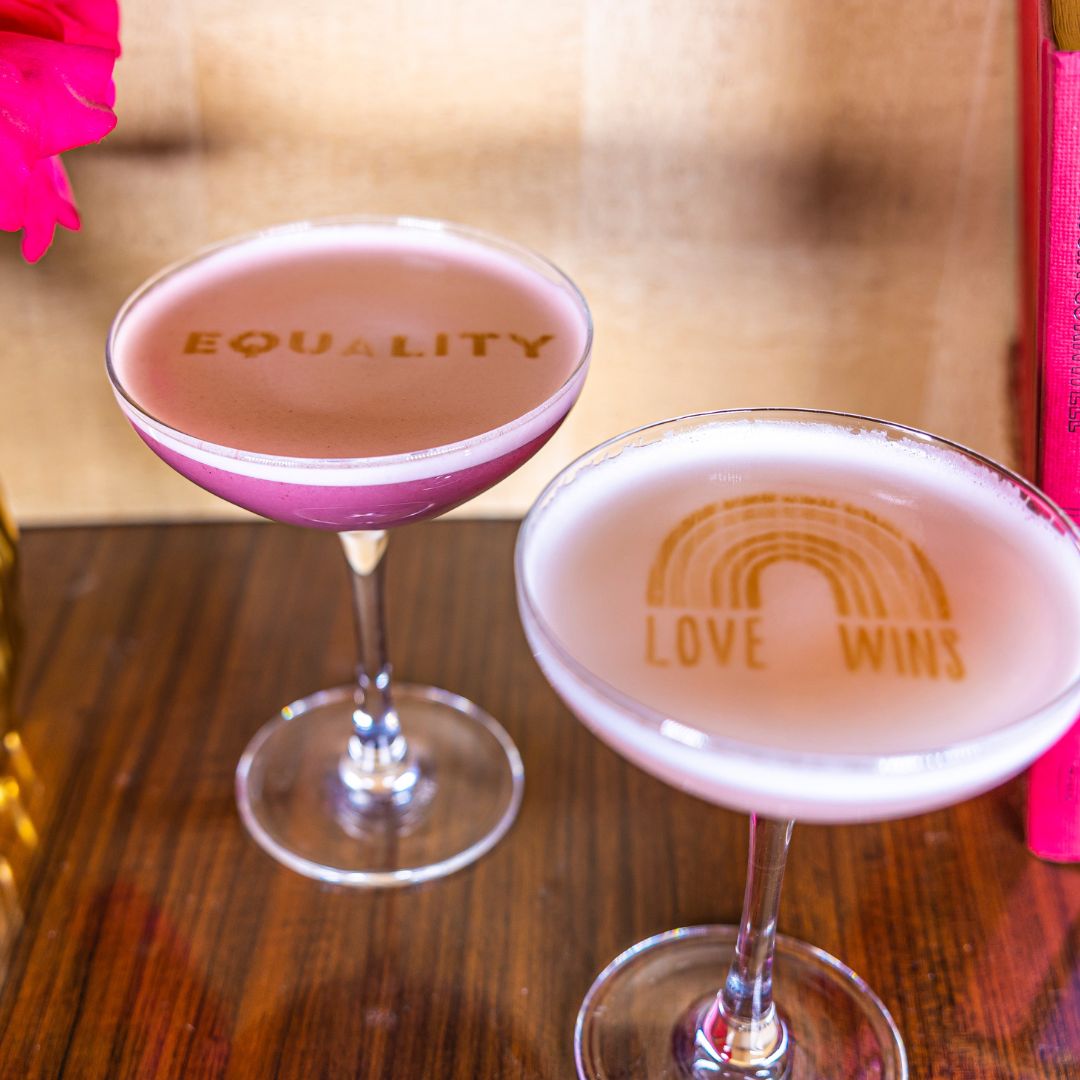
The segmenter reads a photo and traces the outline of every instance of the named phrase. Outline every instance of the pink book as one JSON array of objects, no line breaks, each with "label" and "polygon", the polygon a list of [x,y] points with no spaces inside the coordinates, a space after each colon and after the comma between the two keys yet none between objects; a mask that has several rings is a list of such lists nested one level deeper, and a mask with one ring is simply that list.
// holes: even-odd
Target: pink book
[{"label": "pink book", "polygon": [[1020,191],[1020,318],[1019,339],[1013,372],[1013,393],[1018,431],[1018,447],[1022,470],[1032,478],[1037,474],[1038,420],[1038,307],[1041,276],[1039,264],[1040,196],[1042,104],[1040,52],[1043,35],[1043,10],[1039,0],[1019,0],[1019,73],[1020,107],[1019,111]]},{"label": "pink book", "polygon": [[[1034,449],[1038,484],[1075,520],[1080,522],[1080,52],[1061,50],[1055,40],[1048,5],[1040,0],[1020,0],[1021,90],[1024,255],[1023,326],[1020,402],[1027,445]],[[1037,856],[1056,861],[1080,863],[1080,722],[1032,768],[1029,776],[1028,844]]]}]

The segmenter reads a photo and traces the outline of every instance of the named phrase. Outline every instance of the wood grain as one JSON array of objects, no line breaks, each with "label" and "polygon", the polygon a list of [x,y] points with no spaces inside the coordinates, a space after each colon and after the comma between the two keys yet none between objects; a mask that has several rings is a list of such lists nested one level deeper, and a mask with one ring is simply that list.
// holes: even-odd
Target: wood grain
[{"label": "wood grain", "polygon": [[[278,867],[245,837],[234,811],[231,773],[246,740],[280,705],[312,690],[348,680],[352,662],[346,576],[332,538],[273,525],[187,526],[31,531],[24,538],[29,646],[20,695],[24,740],[42,785],[31,806],[41,843],[17,874],[26,926],[10,945],[0,999],[0,1076],[103,1078],[423,1077],[564,1079],[572,1074],[571,1031],[578,1004],[597,971],[627,945],[665,928],[737,917],[743,880],[746,819],[679,794],[620,761],[567,715],[536,669],[520,631],[512,596],[513,523],[452,523],[420,525],[395,536],[388,558],[393,647],[400,675],[454,689],[483,704],[506,725],[524,755],[528,781],[521,817],[504,842],[472,868],[437,883],[371,895],[316,884]],[[1080,869],[1043,865],[1026,854],[1020,835],[1021,785],[1014,783],[955,809],[885,825],[797,828],[780,928],[838,954],[869,980],[893,1011],[909,1045],[913,1078],[1063,1080],[1080,1075]]]},{"label": "wood grain", "polygon": [[595,363],[581,402],[551,445],[504,484],[470,505],[472,515],[520,514],[560,466],[603,439],[641,423],[704,409],[768,404],[843,409],[926,427],[1002,459],[1010,455],[1006,357],[1014,330],[1014,6],[1005,0],[954,0],[950,4],[713,0],[458,0],[327,0],[307,5],[281,0],[124,0],[116,131],[101,145],[67,155],[85,226],[81,234],[64,234],[37,268],[22,266],[15,237],[0,234],[0,470],[23,523],[217,517],[238,513],[158,464],[127,429],[104,379],[101,357],[107,327],[124,297],[148,275],[210,241],[277,222],[354,212],[446,217],[508,236],[548,254],[579,282],[595,309]]}]

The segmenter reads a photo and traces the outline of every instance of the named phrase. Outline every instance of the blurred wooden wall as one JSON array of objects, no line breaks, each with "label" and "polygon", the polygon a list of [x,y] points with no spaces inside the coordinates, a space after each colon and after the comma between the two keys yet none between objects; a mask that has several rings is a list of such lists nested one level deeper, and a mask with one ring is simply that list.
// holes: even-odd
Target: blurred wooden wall
[{"label": "blurred wooden wall", "polygon": [[687,411],[754,404],[789,404],[859,411],[935,429],[998,457],[1011,457],[1006,357],[1014,331],[1014,4],[999,0],[884,5],[856,0],[456,0],[124,0],[117,129],[104,143],[67,156],[84,221],[82,234],[64,234],[36,268],[20,264],[15,237],[0,235],[0,477],[24,522],[224,516],[231,509],[173,474],[148,453],[121,421],[102,372],[102,343],[112,314],[129,291],[158,267],[211,240],[279,221],[349,212],[447,217],[506,235],[547,253],[578,281],[594,306],[597,351],[586,393],[564,429],[532,464],[468,508],[470,513],[521,513],[549,475],[578,452],[629,426]]}]

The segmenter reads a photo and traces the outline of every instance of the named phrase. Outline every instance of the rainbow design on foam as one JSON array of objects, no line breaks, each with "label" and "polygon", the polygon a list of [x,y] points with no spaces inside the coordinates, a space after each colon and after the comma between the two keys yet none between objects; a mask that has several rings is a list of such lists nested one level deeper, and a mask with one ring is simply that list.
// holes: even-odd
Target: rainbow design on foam
[{"label": "rainbow design on foam", "polygon": [[889,522],[863,508],[828,498],[788,494],[762,493],[708,504],[687,515],[666,535],[648,574],[646,597],[649,606],[750,611],[761,608],[763,572],[778,562],[791,561],[807,565],[822,575],[830,586],[838,617],[908,622],[950,620],[948,597],[939,576],[919,546]]}]

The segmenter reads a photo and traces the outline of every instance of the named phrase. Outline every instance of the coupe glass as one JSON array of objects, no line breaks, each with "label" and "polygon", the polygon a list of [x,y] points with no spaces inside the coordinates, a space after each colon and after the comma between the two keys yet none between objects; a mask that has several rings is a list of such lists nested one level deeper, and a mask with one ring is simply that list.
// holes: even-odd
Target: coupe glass
[{"label": "coupe glass", "polygon": [[[903,1042],[885,1006],[856,973],[817,947],[776,934],[781,884],[794,818],[834,824],[920,813],[970,797],[1019,772],[1065,732],[1080,708],[1080,661],[1076,656],[1080,537],[1068,518],[1023,479],[969,450],[905,427],[849,415],[764,409],[695,415],[652,425],[612,439],[565,468],[542,493],[520,531],[516,555],[518,605],[528,640],[544,673],[564,702],[594,733],[639,767],[705,800],[750,814],[749,865],[741,924],[676,928],[629,947],[597,977],[580,1009],[574,1037],[578,1075],[589,1080],[638,1077],[875,1078],[890,1080],[908,1075]],[[881,732],[883,750],[814,749],[817,727],[794,749],[766,734],[743,692],[759,677],[796,720],[831,701],[836,630],[822,635],[818,610],[867,641],[923,648],[931,635],[942,644],[920,683],[912,664],[930,652],[905,653],[903,678],[868,669],[853,675],[866,699],[852,732],[870,731],[903,705],[892,694],[970,694],[967,708],[924,749],[900,748],[907,735],[894,725]],[[724,612],[735,626],[749,625],[745,671],[711,675],[692,716],[687,695],[700,651],[719,646]],[[762,640],[782,654],[781,642],[766,630],[785,626],[817,629],[794,692],[783,690],[784,671],[756,663]],[[1042,591],[1018,592],[1057,604],[1040,627],[1038,607],[973,620],[969,600],[995,611],[1005,576],[1029,574]],[[998,676],[1033,706],[978,724],[983,680]],[[986,665],[992,646],[1017,663],[1019,634],[1044,634],[1058,667]],[[877,471],[862,491],[828,483],[866,454]],[[789,610],[762,600],[784,575],[805,597]],[[1013,531],[1020,541],[988,580],[981,558]],[[935,523],[921,487],[938,476],[958,501],[940,500]],[[701,463],[682,505],[680,456]],[[756,493],[750,480],[762,458],[773,472],[769,490]],[[986,504],[983,518],[968,517],[959,504],[975,491]],[[660,626],[685,630],[674,646],[660,640]],[[659,665],[664,684],[644,680],[645,661]],[[693,625],[709,625],[714,646],[690,632]],[[939,576],[933,561],[944,551],[949,572]],[[891,654],[874,651],[873,664],[892,664]],[[708,722],[727,711],[735,726]],[[903,608],[909,625],[891,636]],[[850,673],[864,658],[846,653]],[[906,521],[907,536],[889,519]]]},{"label": "coupe glass", "polygon": [[[582,390],[593,336],[587,303],[569,278],[543,258],[516,245],[463,227],[422,219],[351,218],[292,224],[244,236],[205,250],[153,277],[129,298],[117,315],[107,340],[107,369],[118,403],[142,440],[169,465],[205,489],[258,514],[286,523],[338,532],[349,567],[359,654],[355,683],[313,693],[288,705],[253,737],[237,766],[236,792],[240,816],[252,836],[271,856],[303,875],[353,886],[394,886],[435,878],[465,866],[488,851],[511,826],[520,804],[524,784],[521,758],[505,730],[477,705],[443,689],[392,682],[384,620],[384,574],[388,529],[441,514],[497,483],[530,458],[555,432]],[[257,267],[261,256],[278,258],[296,247],[352,243],[405,251],[418,288],[402,287],[405,296],[391,311],[366,312],[370,324],[398,330],[415,314],[424,330],[423,292],[434,273],[454,274],[454,265],[440,266],[440,245],[478,264],[496,264],[510,285],[510,301],[537,288],[554,297],[581,347],[572,356],[566,381],[508,421],[447,444],[367,457],[324,457],[258,452],[197,437],[155,416],[125,377],[124,348],[136,348],[143,311],[153,302],[238,260]],[[391,360],[362,340],[363,362],[404,364],[419,351],[396,338]],[[267,345],[272,335],[244,330],[235,341],[252,352]],[[196,333],[190,352],[215,348],[222,335]],[[450,281],[440,294],[476,296],[476,285]],[[460,333],[453,338],[472,338],[478,356],[495,334]],[[272,300],[289,319],[290,296],[278,284]],[[309,353],[324,347],[315,332],[301,342]],[[434,355],[445,356],[451,335],[439,333]],[[343,296],[341,304],[363,311],[363,296]],[[478,378],[474,393],[481,402],[487,388]]]}]

